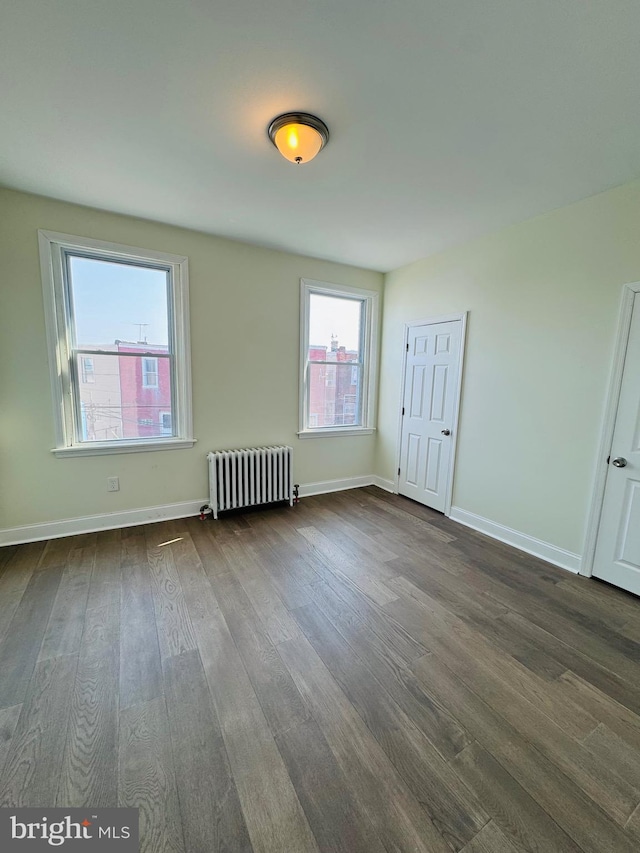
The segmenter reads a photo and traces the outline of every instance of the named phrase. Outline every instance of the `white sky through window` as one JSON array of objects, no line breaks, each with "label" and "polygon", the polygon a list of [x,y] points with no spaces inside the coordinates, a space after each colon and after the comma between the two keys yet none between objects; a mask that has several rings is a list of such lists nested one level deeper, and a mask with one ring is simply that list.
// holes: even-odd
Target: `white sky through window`
[{"label": "white sky through window", "polygon": [[360,342],[360,327],[362,304],[361,300],[328,296],[312,293],[310,297],[309,328],[309,342],[311,346],[325,346],[330,349],[332,336],[337,337],[339,346],[345,346],[347,350],[359,350]]}]

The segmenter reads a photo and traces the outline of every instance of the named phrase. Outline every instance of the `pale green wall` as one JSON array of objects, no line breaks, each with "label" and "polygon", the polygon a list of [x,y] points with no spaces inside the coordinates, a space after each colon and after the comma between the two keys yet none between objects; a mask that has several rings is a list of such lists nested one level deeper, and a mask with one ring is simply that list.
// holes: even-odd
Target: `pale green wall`
[{"label": "pale green wall", "polygon": [[453,503],[458,507],[576,553],[580,554],[622,285],[640,279],[640,181],[594,197],[395,271],[386,276],[376,474],[391,480],[397,463],[397,433],[400,396],[403,324],[407,321],[469,310],[469,319],[457,463]]},{"label": "pale green wall", "polygon": [[[294,446],[296,481],[303,483],[372,474],[375,436],[298,441],[299,278],[304,277],[377,290],[382,288],[382,275],[373,272],[256,247],[190,231],[0,189],[0,437],[0,529],[67,518],[146,507],[207,497],[206,451],[212,449],[284,442]],[[189,256],[194,430],[198,442],[193,449],[85,458],[56,459],[50,452],[54,438],[37,236],[38,228]],[[106,493],[106,476],[120,476],[121,492]]]},{"label": "pale green wall", "polygon": [[[297,439],[299,279],[304,277],[381,290],[383,277],[376,273],[238,243],[198,233],[0,189],[0,248],[3,264],[0,279],[0,528],[197,499],[207,495],[205,454],[208,449],[278,442],[294,444],[297,481],[304,483],[375,473],[391,480],[396,464],[403,325],[409,320],[468,310],[469,320],[454,505],[579,554],[622,284],[640,279],[640,181],[394,271],[386,276],[377,447],[375,436],[301,441]],[[185,255],[190,259],[194,424],[198,444],[191,450],[58,460],[49,452],[54,442],[36,231],[40,228]],[[119,475],[121,492],[106,493],[106,476]]]}]

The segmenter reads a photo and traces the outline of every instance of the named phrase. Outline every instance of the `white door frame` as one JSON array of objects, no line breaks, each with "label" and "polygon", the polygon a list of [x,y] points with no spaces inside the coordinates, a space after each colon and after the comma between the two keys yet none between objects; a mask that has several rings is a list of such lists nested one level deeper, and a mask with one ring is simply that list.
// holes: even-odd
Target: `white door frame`
[{"label": "white door frame", "polygon": [[636,294],[640,294],[640,282],[626,284],[623,286],[613,358],[609,377],[600,437],[594,471],[592,493],[587,519],[582,558],[579,573],[588,577],[592,576],[599,527],[603,505],[608,467],[606,460],[611,452],[617,412],[621,390],[626,352],[630,334],[632,315]]},{"label": "white door frame", "polygon": [[465,349],[467,318],[468,311],[412,321],[404,324],[402,369],[400,386],[402,390],[398,419],[397,446],[397,455],[394,479],[394,493],[399,494],[399,471],[402,451],[402,411],[406,378],[407,358],[407,351],[410,329],[418,326],[457,321],[461,321],[460,340],[460,354],[456,381],[457,385],[455,395],[453,421],[451,429],[452,433],[452,445],[450,457],[445,500],[444,515],[448,517],[451,512],[453,488],[453,479],[457,450],[458,426],[462,387],[463,368]]}]

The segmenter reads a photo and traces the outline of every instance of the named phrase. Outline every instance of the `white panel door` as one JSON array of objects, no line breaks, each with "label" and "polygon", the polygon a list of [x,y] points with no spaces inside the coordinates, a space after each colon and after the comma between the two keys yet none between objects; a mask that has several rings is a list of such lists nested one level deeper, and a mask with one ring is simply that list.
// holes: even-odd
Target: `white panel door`
[{"label": "white panel door", "polygon": [[617,412],[603,507],[599,529],[593,571],[594,575],[640,596],[640,295],[636,294],[634,302],[629,342],[626,353],[620,398]]},{"label": "white panel door", "polygon": [[454,418],[458,398],[457,390],[462,321],[446,322],[410,327],[408,336],[403,404],[399,482],[399,493],[444,513],[447,491],[452,465],[452,441]]}]

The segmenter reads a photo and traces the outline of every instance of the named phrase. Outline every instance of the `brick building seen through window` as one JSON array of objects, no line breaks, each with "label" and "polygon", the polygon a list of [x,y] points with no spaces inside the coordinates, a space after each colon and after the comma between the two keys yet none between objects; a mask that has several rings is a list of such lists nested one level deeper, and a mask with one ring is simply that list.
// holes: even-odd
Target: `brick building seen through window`
[{"label": "brick building seen through window", "polygon": [[[359,369],[351,363],[358,361],[358,352],[339,345],[338,337],[332,336],[330,347],[310,344],[309,349],[310,372],[309,377],[309,425],[313,427],[321,427],[353,425],[359,422],[357,409]],[[317,365],[313,362],[325,362]]]}]

